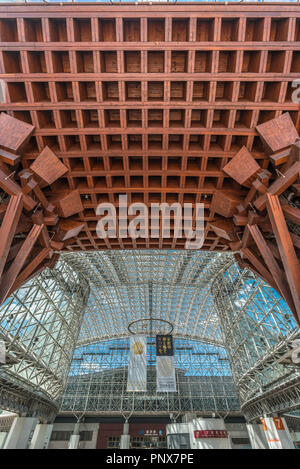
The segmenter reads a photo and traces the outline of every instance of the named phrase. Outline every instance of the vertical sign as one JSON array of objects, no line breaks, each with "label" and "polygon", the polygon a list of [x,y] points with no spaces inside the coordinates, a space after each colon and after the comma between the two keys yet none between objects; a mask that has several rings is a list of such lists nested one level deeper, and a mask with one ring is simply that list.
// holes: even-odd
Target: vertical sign
[{"label": "vertical sign", "polygon": [[262,424],[263,429],[270,449],[294,449],[294,444],[291,437],[290,433],[286,425],[284,418],[278,417],[266,417],[260,419]]},{"label": "vertical sign", "polygon": [[147,346],[146,337],[140,335],[130,336],[130,353],[128,370],[127,391],[138,392],[145,392],[147,389]]},{"label": "vertical sign", "polygon": [[5,342],[1,340],[0,341],[0,364],[5,364],[6,362],[6,351]]},{"label": "vertical sign", "polygon": [[173,339],[171,335],[156,335],[156,370],[157,392],[176,392],[176,380],[174,362]]}]

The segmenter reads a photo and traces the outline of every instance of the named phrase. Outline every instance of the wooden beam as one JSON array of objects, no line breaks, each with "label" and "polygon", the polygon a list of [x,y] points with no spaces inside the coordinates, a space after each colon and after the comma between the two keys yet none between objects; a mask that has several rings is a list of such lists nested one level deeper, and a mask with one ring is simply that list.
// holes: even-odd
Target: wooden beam
[{"label": "wooden beam", "polygon": [[58,215],[65,218],[69,217],[78,213],[82,211],[83,207],[79,191],[78,188],[74,190],[66,193],[57,198],[53,198],[52,201],[53,205],[56,207]]},{"label": "wooden beam", "polygon": [[219,240],[221,238],[217,237],[209,249],[211,251],[212,251],[216,248],[217,244],[218,246]]},{"label": "wooden beam", "polygon": [[26,233],[30,230],[32,226],[32,222],[30,218],[28,216],[24,215],[23,210],[22,212],[18,224],[15,231],[15,235],[26,232]]},{"label": "wooden beam", "polygon": [[296,319],[300,325],[300,266],[286,222],[284,216],[280,203],[279,198],[276,196],[267,195],[267,208],[268,212],[279,250],[291,292],[297,313]]},{"label": "wooden beam", "polygon": [[268,194],[272,196],[275,195],[277,196],[284,192],[299,176],[300,170],[300,162],[295,162],[286,172],[273,183],[269,186],[267,194],[261,195],[254,203],[255,207],[259,210],[263,210],[265,208]]},{"label": "wooden beam", "polygon": [[288,146],[293,144],[299,136],[291,118],[290,114],[287,112],[277,117],[255,127],[257,131],[265,143],[271,153],[273,153],[283,149]]},{"label": "wooden beam", "polygon": [[35,182],[34,188],[33,186],[33,191],[36,197],[39,201],[45,210],[46,209],[48,208],[50,204],[49,202],[36,182],[37,181],[33,181]]},{"label": "wooden beam", "polygon": [[237,214],[233,216],[233,220],[235,225],[238,226],[246,226],[248,222],[248,217],[244,215],[241,215]]},{"label": "wooden beam", "polygon": [[210,222],[210,228],[215,232],[217,236],[228,240],[233,242],[236,238],[234,225],[232,221],[224,218],[218,218],[214,221]]},{"label": "wooden beam", "polygon": [[20,162],[21,158],[21,156],[20,155],[16,155],[12,153],[6,151],[0,148],[0,159],[5,163],[11,165],[9,166],[14,166],[18,164]]},{"label": "wooden beam", "polygon": [[0,126],[1,130],[0,137],[0,146],[7,151],[14,153],[18,153],[20,150],[29,139],[34,130],[34,126],[13,117],[5,113],[0,113]]},{"label": "wooden beam", "polygon": [[261,194],[265,194],[266,193],[268,189],[262,182],[257,179],[252,183],[252,184],[255,189]]},{"label": "wooden beam", "polygon": [[282,210],[286,218],[287,218],[294,223],[300,226],[300,211],[298,208],[291,206],[287,204],[282,204]]},{"label": "wooden beam", "polygon": [[300,139],[296,139],[298,140],[290,147],[290,155],[287,162],[283,165],[281,169],[284,173],[294,162],[300,161]]},{"label": "wooden beam", "polygon": [[20,250],[7,272],[3,275],[2,280],[0,286],[0,305],[4,302],[8,295],[16,279],[31,251],[33,247],[41,232],[43,225],[34,225],[29,233],[22,246]]},{"label": "wooden beam", "polygon": [[1,278],[7,259],[11,245],[13,239],[15,234],[16,228],[18,224],[23,206],[23,198],[21,194],[17,196],[11,196],[5,215],[0,228],[0,278]]},{"label": "wooden beam", "polygon": [[300,249],[300,236],[297,235],[293,233],[290,233],[291,238],[294,246],[295,247],[298,249]]},{"label": "wooden beam", "polygon": [[42,227],[41,233],[39,237],[39,241],[42,247],[46,248],[50,248],[50,239],[48,231],[46,225],[43,224],[43,229]]},{"label": "wooden beam", "polygon": [[251,187],[243,203],[246,208],[254,199],[257,191],[256,191],[255,187]]},{"label": "wooden beam", "polygon": [[45,258],[49,256],[51,249],[49,248],[43,248],[34,258],[22,271],[18,276],[15,281],[7,296],[9,296],[16,290],[22,286],[26,281],[40,265],[43,262]]},{"label": "wooden beam", "polygon": [[244,145],[237,154],[223,167],[223,171],[233,179],[239,183],[239,184],[249,186],[249,180],[254,177],[261,168],[260,167],[247,148]]},{"label": "wooden beam", "polygon": [[15,258],[21,247],[23,243],[23,239],[12,246],[9,251],[6,261],[7,264]]},{"label": "wooden beam", "polygon": [[50,185],[66,173],[68,169],[59,159],[51,149],[47,145],[38,157],[34,161],[31,165],[29,170],[33,171],[39,180],[42,181],[43,185]]},{"label": "wooden beam", "polygon": [[84,228],[85,224],[84,222],[77,221],[70,219],[65,219],[67,220],[62,220],[59,222],[58,231],[56,234],[54,241],[65,241],[69,239],[70,238],[77,237],[80,231]]},{"label": "wooden beam", "polygon": [[16,195],[23,194],[23,201],[24,207],[25,209],[30,211],[31,210],[36,206],[36,202],[29,196],[22,193],[22,190],[20,186],[14,181],[9,177],[9,174],[6,174],[1,168],[0,170],[0,187],[6,192],[10,195]]},{"label": "wooden beam", "polygon": [[246,248],[242,248],[241,252],[250,262],[252,264],[259,275],[276,290],[277,290],[277,286],[274,282],[272,277],[269,271],[264,264],[254,252],[252,249]]},{"label": "wooden beam", "polygon": [[247,223],[245,227],[241,243],[243,248],[249,247],[253,242],[249,229],[250,226],[259,222],[263,220],[263,218],[258,215],[257,214],[257,213],[252,210],[248,212]]},{"label": "wooden beam", "polygon": [[235,212],[238,205],[242,203],[242,199],[240,191],[232,191],[216,190],[213,196],[211,206],[212,213],[216,213],[226,218],[231,218]]},{"label": "wooden beam", "polygon": [[270,159],[275,166],[278,166],[287,162],[290,154],[291,150],[290,148],[283,150],[268,156]]}]

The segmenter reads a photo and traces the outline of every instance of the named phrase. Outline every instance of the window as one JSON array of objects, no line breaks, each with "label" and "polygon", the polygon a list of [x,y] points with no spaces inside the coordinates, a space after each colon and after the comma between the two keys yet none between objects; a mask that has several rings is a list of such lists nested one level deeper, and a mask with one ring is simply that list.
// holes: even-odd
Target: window
[{"label": "window", "polygon": [[120,437],[109,437],[107,441],[107,448],[119,448],[120,446]]},{"label": "window", "polygon": [[[73,433],[72,431],[53,431],[51,435],[51,441],[69,441]],[[81,431],[80,434],[80,441],[92,441],[93,435],[93,431]]]}]

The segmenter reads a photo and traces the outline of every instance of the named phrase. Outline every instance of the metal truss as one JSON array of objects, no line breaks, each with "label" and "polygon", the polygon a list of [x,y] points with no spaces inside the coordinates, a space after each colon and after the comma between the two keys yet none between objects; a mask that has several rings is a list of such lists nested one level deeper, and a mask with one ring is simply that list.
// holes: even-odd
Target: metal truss
[{"label": "metal truss", "polygon": [[284,381],[278,386],[250,401],[243,405],[241,409],[247,420],[252,421],[259,419],[263,415],[271,415],[282,414],[286,412],[291,412],[300,408],[300,389],[299,376],[295,376],[297,377],[286,382]]},{"label": "metal truss", "polygon": [[[0,338],[6,342],[8,363],[0,368],[0,407],[13,411],[42,416],[48,419],[56,413],[63,395],[61,411],[80,413],[135,413],[237,412],[241,409],[248,420],[254,420],[263,414],[282,413],[299,408],[299,368],[291,362],[290,358],[294,340],[300,337],[299,330],[286,304],[271,287],[248,271],[239,269],[232,254],[205,252],[161,250],[136,250],[64,253],[56,269],[45,271],[18,290],[0,309]],[[172,322],[175,345],[175,362],[178,393],[156,393],[155,372],[155,350],[152,336],[148,338],[148,393],[127,393],[126,389],[129,343],[128,325],[134,320],[151,318]],[[153,335],[164,330],[154,330]],[[63,396],[68,372],[68,382]]]},{"label": "metal truss", "polygon": [[129,250],[127,251],[103,251],[79,253],[69,253],[63,254],[63,259],[73,268],[89,280],[91,291],[79,337],[78,345],[86,345],[113,338],[124,338],[128,336],[128,324],[138,319],[153,317],[171,322],[174,328],[173,333],[176,337],[194,339],[218,345],[222,344],[220,325],[209,289],[209,285],[217,275],[233,262],[232,254],[204,252],[162,250]]},{"label": "metal truss", "polygon": [[206,413],[211,412],[222,413],[239,411],[239,401],[233,381],[226,351],[223,347],[211,345],[190,340],[175,338],[174,343],[175,352],[174,361],[176,372],[177,392],[163,393],[157,393],[156,388],[155,353],[155,338],[148,338],[147,356],[147,392],[132,393],[126,391],[129,353],[129,338],[112,340],[94,345],[77,347],[74,355],[67,385],[64,395],[61,409],[62,413],[93,414],[121,414],[134,413],[143,414],[147,413],[164,414],[172,413],[179,414],[189,412]]},{"label": "metal truss", "polygon": [[282,299],[270,286],[246,269],[242,271],[234,264],[227,269],[225,275],[220,274],[212,286],[212,290],[233,374],[241,401],[241,409],[248,420],[252,420],[264,415],[268,415],[294,409],[300,407],[300,368],[290,360],[290,356],[293,345],[293,341],[300,337],[300,332],[286,304]]},{"label": "metal truss", "polygon": [[[224,271],[234,261],[231,254],[203,252],[162,250],[139,250],[135,251],[110,251],[64,254],[65,261],[89,280],[91,291],[72,364],[68,383],[63,400],[61,412],[73,412],[122,413],[126,412],[147,413],[190,412],[226,412],[239,410],[238,398],[235,390],[227,357],[223,345],[220,327],[209,286],[220,272]],[[173,326],[173,335],[175,339],[175,363],[178,389],[177,393],[156,393],[155,350],[152,339],[148,337],[148,368],[147,393],[126,393],[129,346],[128,325],[133,321],[150,317],[170,322]],[[165,332],[157,329],[153,334]]]},{"label": "metal truss", "polygon": [[62,262],[53,270],[46,270],[23,286],[8,299],[0,308],[0,339],[5,341],[7,356],[6,364],[0,366],[0,406],[8,410],[17,411],[31,415],[48,416],[55,415],[59,406],[67,375],[89,293],[89,285],[82,275],[72,270],[68,264]]}]

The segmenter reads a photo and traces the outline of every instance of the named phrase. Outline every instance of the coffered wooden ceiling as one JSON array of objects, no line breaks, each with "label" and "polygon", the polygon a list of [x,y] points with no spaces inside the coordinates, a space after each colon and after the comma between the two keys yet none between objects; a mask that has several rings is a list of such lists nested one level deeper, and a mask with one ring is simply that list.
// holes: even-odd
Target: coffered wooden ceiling
[{"label": "coffered wooden ceiling", "polygon": [[[48,266],[53,250],[138,249],[184,249],[185,238],[174,238],[173,223],[170,238],[98,238],[96,232],[97,216],[95,210],[100,202],[111,202],[118,208],[119,194],[127,194],[129,204],[134,202],[205,203],[205,250],[231,250],[239,252],[239,263],[250,267],[270,282],[287,300],[295,315],[299,315],[300,273],[297,256],[300,245],[296,227],[299,223],[298,212],[291,215],[291,207],[296,211],[299,191],[299,147],[297,142],[300,119],[299,104],[292,101],[293,81],[300,75],[300,6],[293,4],[160,4],[146,5],[98,4],[0,6],[0,76],[6,84],[6,102],[2,103],[0,186],[4,192],[2,216],[10,210],[12,215],[24,208],[23,221],[30,215],[34,226],[46,226],[51,244],[43,239],[41,246]],[[275,224],[283,212],[282,205],[286,205],[282,222],[292,234],[293,259],[286,260],[290,248],[278,246],[286,232],[276,233]],[[262,244],[271,233],[276,234],[276,243],[268,248],[278,274],[276,283]],[[264,233],[263,241],[255,230],[259,224]],[[34,239],[40,239],[44,229],[38,228]],[[36,260],[30,273],[38,271],[39,264]],[[291,274],[289,262],[297,265]],[[287,277],[290,287],[284,289]],[[12,282],[6,294],[16,285]],[[8,115],[17,120],[8,122]],[[289,197],[284,204],[280,198]],[[8,187],[8,182],[19,186]]]}]

